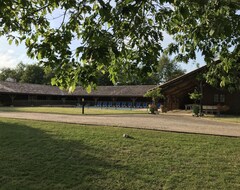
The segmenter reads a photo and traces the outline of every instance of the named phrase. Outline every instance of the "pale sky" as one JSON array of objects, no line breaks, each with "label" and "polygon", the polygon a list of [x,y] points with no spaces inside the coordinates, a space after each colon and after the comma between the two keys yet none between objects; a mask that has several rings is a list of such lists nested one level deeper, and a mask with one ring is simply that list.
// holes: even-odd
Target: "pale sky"
[{"label": "pale sky", "polygon": [[29,59],[26,53],[26,49],[24,44],[21,44],[17,46],[13,43],[12,45],[9,45],[6,39],[7,38],[1,37],[0,40],[0,69],[6,67],[13,68],[19,63],[22,61],[25,64],[34,62],[33,60]]},{"label": "pale sky", "polygon": [[[9,45],[6,39],[7,38],[1,37],[0,40],[0,69],[6,67],[14,68],[16,65],[22,61],[25,64],[36,63],[36,60],[32,60],[29,58],[28,57],[26,53],[26,49],[24,43],[17,46],[16,46],[13,41],[12,45]],[[195,62],[193,61],[192,61],[187,64],[183,63],[180,64],[182,68],[187,70],[187,72],[191,71],[197,68],[196,64],[192,64]],[[200,66],[204,65],[204,61],[201,55],[199,54],[198,54],[196,62],[200,64]],[[166,38],[163,43],[169,43],[170,37],[166,36]]]},{"label": "pale sky", "polygon": [[[0,37],[0,69],[6,67],[14,68],[18,63],[22,62],[26,64],[36,63],[36,60],[31,60],[26,54],[26,49],[24,43],[17,46],[13,43],[12,45],[9,45],[5,37]],[[197,68],[196,62],[197,63],[201,66],[205,65],[205,62],[203,58],[200,53],[197,54],[197,58],[194,62],[193,60],[188,63],[189,64],[184,63],[180,63],[181,67],[187,71],[188,72],[189,72]],[[52,27],[61,23],[60,17],[58,16],[62,14],[61,10],[57,10],[53,12],[53,15],[49,15],[49,20],[51,20]],[[168,43],[170,43],[172,40],[171,36],[170,36],[165,33],[164,34],[163,33],[164,37],[165,38],[162,44],[163,47],[166,47]],[[240,10],[236,13],[240,14]]]},{"label": "pale sky", "polygon": [[[22,62],[25,64],[29,64],[38,62],[36,60],[32,60],[27,56],[26,52],[26,48],[24,43],[20,44],[16,46],[13,41],[12,45],[9,45],[5,37],[3,36],[4,37],[0,37],[0,69],[6,67],[14,68],[18,63]],[[61,24],[62,21],[60,16],[58,15],[62,15],[62,11],[60,10],[55,10],[52,15],[48,15],[48,19],[50,20],[52,28],[53,27],[59,27],[59,23]],[[188,72],[193,70],[197,68],[196,64],[192,64],[194,63],[194,61],[190,61],[188,64],[182,63],[181,66],[184,69]],[[162,45],[163,48],[167,47],[168,44],[173,41],[171,37],[172,36],[170,36],[164,32],[163,34],[164,38]],[[201,55],[199,53],[195,62],[201,64],[200,65],[200,66],[204,65],[204,61]],[[74,43],[74,41],[72,45],[77,47],[78,43]]]},{"label": "pale sky", "polygon": [[[17,47],[14,43],[10,46],[7,41],[5,37],[0,37],[0,69],[6,67],[14,68],[19,62],[23,62],[25,64],[36,63],[36,60],[30,60],[26,54],[26,49],[24,44],[21,44]],[[200,53],[197,54],[197,58],[194,62],[193,60],[188,63],[188,64],[184,63],[180,63],[181,67],[187,71],[188,72],[189,72],[197,68],[197,63],[201,66],[205,65],[205,62],[203,58]],[[61,9],[57,9],[50,15],[48,15],[48,19],[49,19],[52,26],[53,27],[59,26],[60,25],[58,24],[62,22],[62,18],[60,17],[63,13]],[[172,40],[171,36],[170,36],[165,33],[164,34],[163,33],[164,37],[165,38],[162,44],[163,47],[166,47]],[[76,45],[77,46],[79,44],[73,44],[74,46]],[[240,14],[240,11],[237,12]]]}]

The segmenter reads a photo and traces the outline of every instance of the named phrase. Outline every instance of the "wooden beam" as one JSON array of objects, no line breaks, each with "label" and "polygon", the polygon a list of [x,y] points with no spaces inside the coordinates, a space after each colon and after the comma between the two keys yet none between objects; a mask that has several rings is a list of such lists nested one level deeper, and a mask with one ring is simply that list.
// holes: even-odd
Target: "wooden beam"
[{"label": "wooden beam", "polygon": [[195,87],[199,84],[190,81],[189,82],[173,87],[170,88],[170,87],[166,89],[162,89],[162,92],[165,94],[172,95],[185,94],[185,93],[190,91],[190,90],[195,88],[193,87]]}]

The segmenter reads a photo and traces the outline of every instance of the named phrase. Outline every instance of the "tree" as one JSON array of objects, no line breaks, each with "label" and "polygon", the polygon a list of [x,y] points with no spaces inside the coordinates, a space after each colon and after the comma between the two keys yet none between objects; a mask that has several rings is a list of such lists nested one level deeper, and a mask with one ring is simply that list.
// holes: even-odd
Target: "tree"
[{"label": "tree", "polygon": [[6,81],[6,79],[11,78],[16,80],[16,71],[14,69],[8,68],[4,68],[0,70],[0,81]]},{"label": "tree", "polygon": [[112,86],[113,84],[109,78],[109,72],[104,73],[103,74],[100,70],[97,75],[97,78],[96,85],[101,86]]},{"label": "tree", "polygon": [[51,70],[46,70],[42,67],[37,64],[23,64],[21,61],[16,67],[15,69],[8,68],[4,68],[0,70],[0,80],[4,81],[8,78],[12,78],[12,79],[16,80],[16,82],[30,83],[37,84],[49,84],[51,83],[51,79],[53,76]]},{"label": "tree", "polygon": [[15,80],[16,82],[20,82],[22,76],[25,70],[25,63],[24,65],[21,61],[16,67],[15,69],[8,68],[4,68],[0,70],[0,79],[1,81],[5,81],[7,78],[11,78]]},{"label": "tree", "polygon": [[[158,60],[162,52],[165,51],[170,54],[175,54],[177,60],[187,62],[191,59],[196,59],[196,51],[201,52],[210,68],[217,72],[219,71],[214,69],[214,59],[217,55],[222,62],[221,71],[225,73],[221,78],[220,86],[227,86],[237,75],[228,73],[235,67],[240,70],[239,62],[240,42],[240,14],[239,16],[240,5],[239,0],[195,0],[191,1],[187,0],[165,0],[161,1],[157,0],[122,0],[118,1],[110,0],[71,0],[67,1],[59,0],[45,0],[33,1],[28,0],[24,1],[0,1],[0,26],[1,28],[0,35],[6,35],[10,43],[14,42],[17,44],[24,41],[28,49],[28,56],[37,58],[39,62],[53,71],[56,77],[52,80],[52,84],[59,85],[73,90],[78,82],[83,86],[93,85],[96,80],[97,72],[101,71],[105,69],[109,72],[111,80],[116,83],[117,72],[124,71],[128,68],[132,68],[132,72],[140,66],[144,73],[150,73],[153,67],[158,64]],[[173,36],[174,42],[169,44],[168,48],[164,50],[161,44],[164,31]],[[55,16],[62,19],[57,26],[50,23],[49,17],[54,11],[58,11],[63,17]],[[207,74],[209,83],[212,81],[211,76]]]},{"label": "tree", "polygon": [[153,100],[151,107],[150,105],[150,109],[151,113],[153,113],[158,110],[157,105],[157,104],[159,100],[164,98],[164,96],[161,92],[161,89],[160,88],[157,88],[150,90],[144,94],[144,97],[148,97],[152,98],[152,102]]},{"label": "tree", "polygon": [[130,68],[128,71],[125,71],[129,74],[127,76],[125,72],[125,78],[123,78],[123,74],[121,73],[117,80],[121,84],[145,85],[155,85],[166,82],[179,76],[183,75],[186,71],[181,68],[174,60],[170,60],[169,56],[164,55],[158,60],[158,64],[157,64],[153,67],[151,72],[145,73],[141,66],[139,68],[135,68],[132,72]]},{"label": "tree", "polygon": [[16,66],[15,70],[15,74],[16,72],[15,78],[17,82],[20,82],[22,77],[24,74],[26,67],[26,65],[22,62],[21,62]]},{"label": "tree", "polygon": [[22,76],[21,75],[21,80],[20,82],[36,84],[44,84],[44,72],[43,68],[35,64],[31,64],[33,65],[27,65],[25,70]]},{"label": "tree", "polygon": [[149,90],[144,96],[144,97],[148,97],[152,98],[153,104],[155,104],[155,106],[162,97],[163,100],[164,96],[161,92],[161,89],[159,88],[154,88],[156,89]]},{"label": "tree", "polygon": [[[194,116],[199,116],[199,111],[201,116],[202,114],[202,104],[201,106],[202,93],[200,93],[197,89],[193,89],[195,90],[191,93],[189,93],[189,98],[195,101],[194,102],[195,105],[193,105],[193,116],[196,115]],[[200,105],[197,104],[201,103],[200,104]]]},{"label": "tree", "polygon": [[158,84],[156,76],[156,73],[148,72],[146,74],[142,68],[134,68],[133,70],[129,69],[129,70],[122,73],[118,73],[116,74],[116,78],[117,84],[122,85],[154,85]]},{"label": "tree", "polygon": [[163,83],[175,78],[184,74],[185,74],[186,71],[181,68],[175,61],[171,60],[170,59],[170,58],[165,55],[163,55],[160,59],[158,65],[156,67],[156,73],[158,84],[161,83]]},{"label": "tree", "polygon": [[189,93],[189,98],[193,100],[194,100],[195,105],[196,104],[200,102],[198,101],[200,101],[202,97],[202,93],[198,92],[195,88],[194,91],[191,93]]}]

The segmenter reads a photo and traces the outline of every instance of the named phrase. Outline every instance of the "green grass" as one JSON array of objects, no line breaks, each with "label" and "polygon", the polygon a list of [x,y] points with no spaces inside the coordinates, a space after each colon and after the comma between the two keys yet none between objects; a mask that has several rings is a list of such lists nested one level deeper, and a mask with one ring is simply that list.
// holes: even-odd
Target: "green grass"
[{"label": "green grass", "polygon": [[[0,107],[0,111],[11,112],[29,112],[52,113],[65,114],[69,114],[78,115],[82,113],[82,108],[78,107],[35,107]],[[132,109],[134,110],[126,109],[116,109],[112,108],[107,109],[107,108],[102,109],[98,108],[90,108],[86,107],[85,110],[85,114],[90,115],[99,115],[108,114],[106,115],[113,114],[142,114],[147,113],[147,109],[142,110],[138,109]]]},{"label": "green grass", "polygon": [[[162,132],[143,130],[110,127],[90,126],[84,126],[71,124],[7,119],[0,118],[0,189],[5,190],[50,189],[48,190],[75,189],[94,189],[110,189],[145,190],[156,189],[240,189],[240,138],[235,138],[223,137]],[[125,133],[134,137],[133,139],[121,137]]]}]

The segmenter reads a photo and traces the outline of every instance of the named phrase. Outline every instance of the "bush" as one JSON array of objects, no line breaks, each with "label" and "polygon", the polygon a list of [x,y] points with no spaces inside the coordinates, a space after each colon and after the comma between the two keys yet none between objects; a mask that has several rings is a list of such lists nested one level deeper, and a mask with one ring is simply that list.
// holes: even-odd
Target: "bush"
[{"label": "bush", "polygon": [[148,108],[151,114],[155,114],[155,111],[158,111],[157,106],[154,104],[150,104],[149,103]]},{"label": "bush", "polygon": [[161,105],[160,108],[161,113],[166,113],[167,111],[167,107],[163,105]]},{"label": "bush", "polygon": [[199,116],[199,112],[200,110],[199,105],[194,105],[193,108],[193,116]]}]

